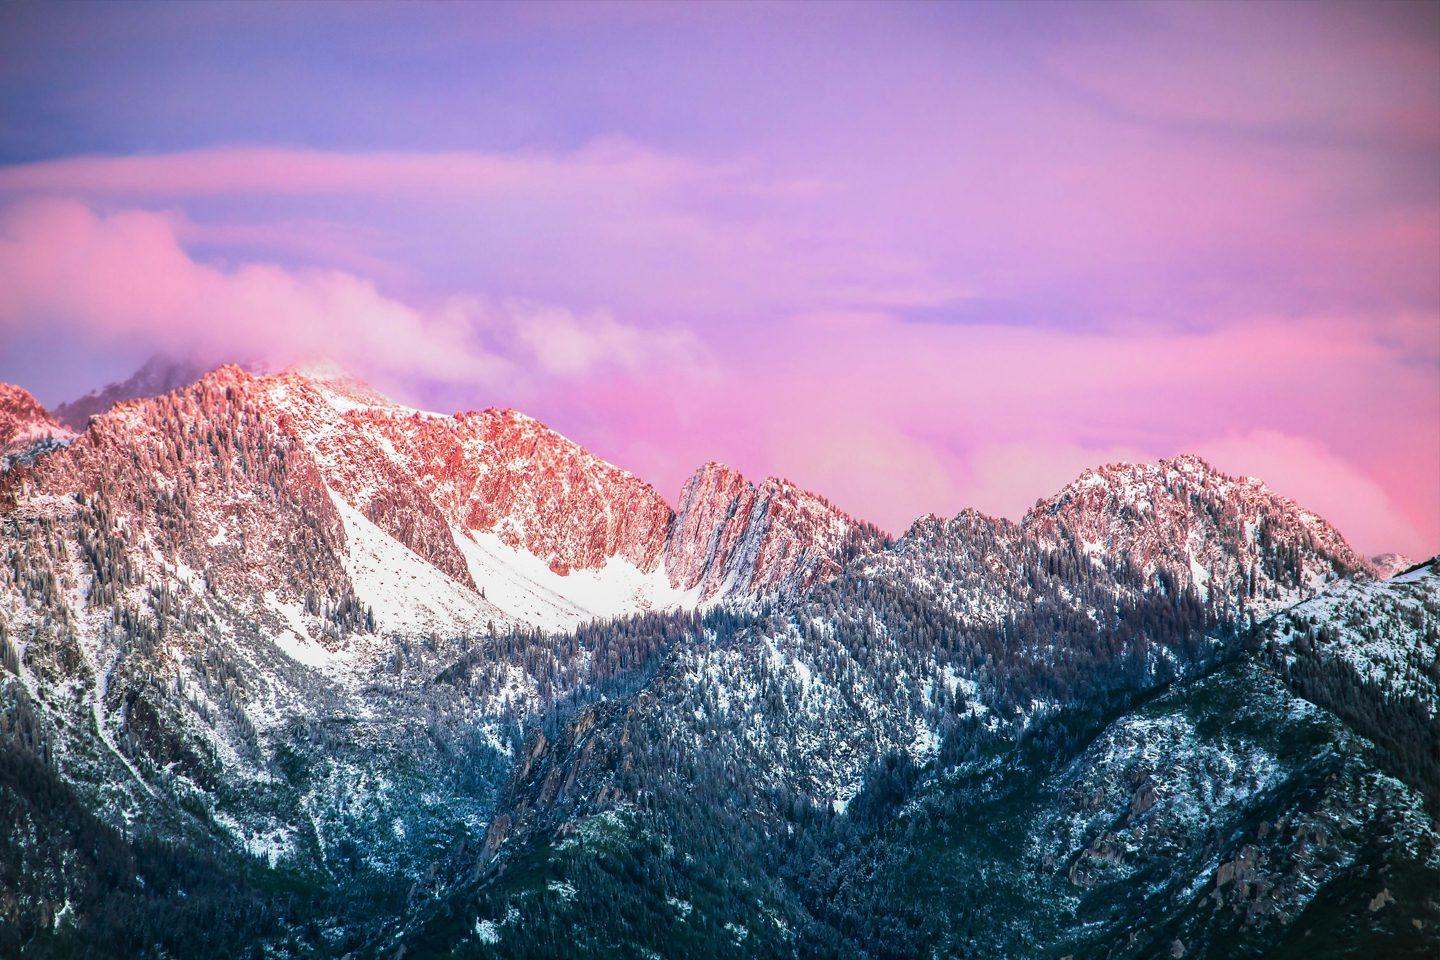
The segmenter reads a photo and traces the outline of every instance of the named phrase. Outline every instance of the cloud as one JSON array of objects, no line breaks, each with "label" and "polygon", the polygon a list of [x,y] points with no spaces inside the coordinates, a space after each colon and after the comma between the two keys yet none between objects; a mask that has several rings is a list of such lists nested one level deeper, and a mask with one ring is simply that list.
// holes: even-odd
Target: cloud
[{"label": "cloud", "polygon": [[325,354],[342,361],[448,379],[493,375],[501,361],[472,344],[463,328],[385,296],[368,280],[338,270],[289,270],[273,264],[248,263],[226,269],[197,262],[178,243],[175,217],[144,211],[124,211],[101,216],[75,201],[31,201],[8,208],[0,218],[0,325],[50,325],[66,327],[113,341],[138,336],[178,351],[205,356],[262,356],[282,362]]},{"label": "cloud", "polygon": [[725,183],[730,188],[762,189],[736,164],[703,163],[686,157],[647,149],[621,137],[601,138],[571,152],[399,151],[352,152],[264,147],[229,147],[132,156],[79,156],[0,167],[0,191],[13,194],[168,199],[254,195],[373,195],[451,203],[469,197],[501,197],[559,191],[567,195],[604,194],[611,198],[668,192],[700,198],[708,194],[707,184]]},{"label": "cloud", "polygon": [[53,326],[114,343],[139,337],[170,352],[214,359],[261,358],[283,364],[323,357],[384,381],[499,382],[514,384],[536,376],[565,379],[657,361],[699,363],[700,349],[686,333],[665,329],[649,332],[626,325],[605,314],[577,315],[561,308],[518,302],[491,303],[472,297],[450,297],[428,309],[384,295],[370,279],[334,269],[297,269],[255,261],[224,267],[198,261],[181,245],[184,223],[178,216],[131,209],[102,215],[73,200],[25,201],[0,211],[0,328]]},{"label": "cloud", "polygon": [[702,372],[704,350],[692,332],[670,328],[647,331],[619,322],[606,311],[597,311],[587,315],[579,315],[567,309],[513,301],[504,305],[514,341],[528,352],[535,368],[545,373],[565,377],[586,375],[608,367],[628,372],[640,371],[653,363],[682,368],[688,373],[698,375]]},{"label": "cloud", "polygon": [[1301,324],[1275,317],[1191,332],[1069,331],[989,325],[931,326],[908,323],[879,312],[797,316],[740,342],[706,341],[714,372],[705,382],[649,366],[601,385],[592,380],[534,398],[538,414],[673,494],[696,464],[717,457],[758,478],[776,473],[823,493],[848,510],[898,532],[924,512],[951,515],[967,505],[1014,519],[1088,467],[1119,460],[1150,461],[1192,451],[1208,455],[1230,472],[1255,474],[1334,521],[1361,550],[1409,549],[1440,530],[1440,502],[1433,480],[1440,468],[1440,438],[1432,428],[1440,414],[1433,364],[1415,362],[1418,324],[1400,319],[1381,335],[1364,322],[1317,317]]}]

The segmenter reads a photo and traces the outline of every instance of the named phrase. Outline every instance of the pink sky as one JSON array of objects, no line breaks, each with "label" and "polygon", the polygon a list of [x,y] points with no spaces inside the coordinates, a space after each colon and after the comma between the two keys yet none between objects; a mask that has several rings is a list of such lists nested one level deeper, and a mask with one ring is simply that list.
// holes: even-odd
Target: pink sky
[{"label": "pink sky", "polygon": [[[16,119],[0,129],[0,373],[53,403],[132,366],[152,350],[281,361],[330,356],[410,402],[442,409],[504,404],[530,412],[673,495],[698,463],[720,458],[755,476],[783,474],[898,532],[919,514],[974,507],[1013,517],[1091,464],[1198,452],[1228,471],[1253,474],[1329,517],[1360,549],[1434,553],[1440,536],[1440,7],[1235,6],[945,7],[832,7],[806,17],[792,7],[418,7],[411,13],[287,7],[281,27],[233,8],[26,11],[0,33],[0,107]],[[232,41],[220,48],[203,40],[221,19]]]}]

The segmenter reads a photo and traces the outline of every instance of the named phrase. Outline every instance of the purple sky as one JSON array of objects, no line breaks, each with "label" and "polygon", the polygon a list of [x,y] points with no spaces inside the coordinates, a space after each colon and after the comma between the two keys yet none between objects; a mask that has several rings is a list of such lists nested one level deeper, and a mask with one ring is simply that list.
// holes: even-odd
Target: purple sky
[{"label": "purple sky", "polygon": [[1440,5],[590,5],[8,5],[0,9],[0,380],[17,381],[51,404],[127,373],[155,349],[214,357],[335,358],[405,400],[440,409],[514,405],[677,495],[684,476],[705,459],[722,459],[755,476],[783,474],[898,532],[919,513],[972,506],[1013,517],[1090,464],[1199,452],[1230,471],[1252,473],[1328,516],[1362,549],[1430,553],[1440,546]]}]

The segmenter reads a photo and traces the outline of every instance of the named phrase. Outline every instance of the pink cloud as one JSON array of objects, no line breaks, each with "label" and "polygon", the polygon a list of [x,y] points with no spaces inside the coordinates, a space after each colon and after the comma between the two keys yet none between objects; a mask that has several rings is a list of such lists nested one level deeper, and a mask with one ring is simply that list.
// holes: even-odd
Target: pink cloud
[{"label": "pink cloud", "polygon": [[951,514],[968,505],[1017,519],[1037,498],[1047,495],[1091,465],[1120,460],[1151,460],[1190,451],[1210,455],[1227,471],[1270,477],[1277,489],[1333,517],[1362,550],[1421,550],[1440,541],[1440,438],[1434,428],[1440,413],[1433,366],[1416,361],[1408,340],[1375,336],[1369,325],[1350,320],[1266,320],[1187,333],[1081,332],[994,326],[939,327],[902,322],[879,314],[800,317],[769,329],[763,338],[717,351],[718,374],[706,384],[658,370],[602,383],[584,380],[536,401],[548,419],[674,494],[693,465],[717,456],[756,476],[780,474],[824,493],[843,506],[898,532],[924,512]]},{"label": "pink cloud", "polygon": [[428,318],[409,306],[381,295],[371,281],[335,270],[290,271],[272,264],[250,263],[227,270],[195,262],[178,242],[172,217],[135,210],[100,216],[74,201],[34,201],[7,208],[0,223],[0,325],[47,324],[70,326],[111,339],[142,335],[186,352],[214,356],[245,356],[257,349],[284,361],[329,354],[340,360],[368,357],[384,368],[411,370],[447,379],[494,374],[498,362],[468,343],[464,328]]},{"label": "pink cloud", "polygon": [[81,156],[13,165],[0,169],[0,190],[7,193],[167,198],[249,195],[388,195],[448,202],[471,195],[502,196],[553,190],[578,195],[602,190],[611,195],[669,190],[703,190],[705,184],[721,180],[742,181],[742,169],[732,164],[708,164],[647,149],[621,138],[606,138],[571,152],[534,151],[507,153],[472,151],[433,152],[385,151],[362,153],[264,147],[231,147],[134,156]]},{"label": "pink cloud", "polygon": [[472,297],[452,297],[427,308],[384,295],[370,279],[334,269],[295,269],[258,261],[223,268],[195,260],[180,242],[185,223],[173,215],[133,210],[100,215],[75,200],[26,201],[0,211],[0,327],[68,327],[88,337],[116,342],[137,337],[176,353],[216,358],[261,358],[283,364],[325,357],[384,383],[418,379],[454,383],[505,383],[521,389],[533,375],[567,377],[610,368],[630,369],[657,360],[697,368],[703,361],[698,345],[685,332],[662,329],[648,337],[605,314],[577,315],[560,308],[520,302],[491,303]]}]

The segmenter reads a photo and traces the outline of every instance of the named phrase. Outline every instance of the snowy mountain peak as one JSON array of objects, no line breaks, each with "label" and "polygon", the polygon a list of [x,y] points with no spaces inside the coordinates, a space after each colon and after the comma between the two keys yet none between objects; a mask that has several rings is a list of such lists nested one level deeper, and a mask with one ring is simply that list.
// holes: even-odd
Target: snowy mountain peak
[{"label": "snowy mountain peak", "polygon": [[1141,570],[1166,574],[1206,595],[1210,582],[1245,583],[1246,602],[1263,610],[1288,603],[1338,577],[1369,574],[1370,566],[1323,518],[1274,493],[1259,479],[1227,476],[1197,456],[1186,455],[1152,464],[1117,463],[1087,471],[1052,497],[1038,502],[1021,522],[1027,532],[1052,545],[1068,539],[1086,553],[1127,562]]}]

